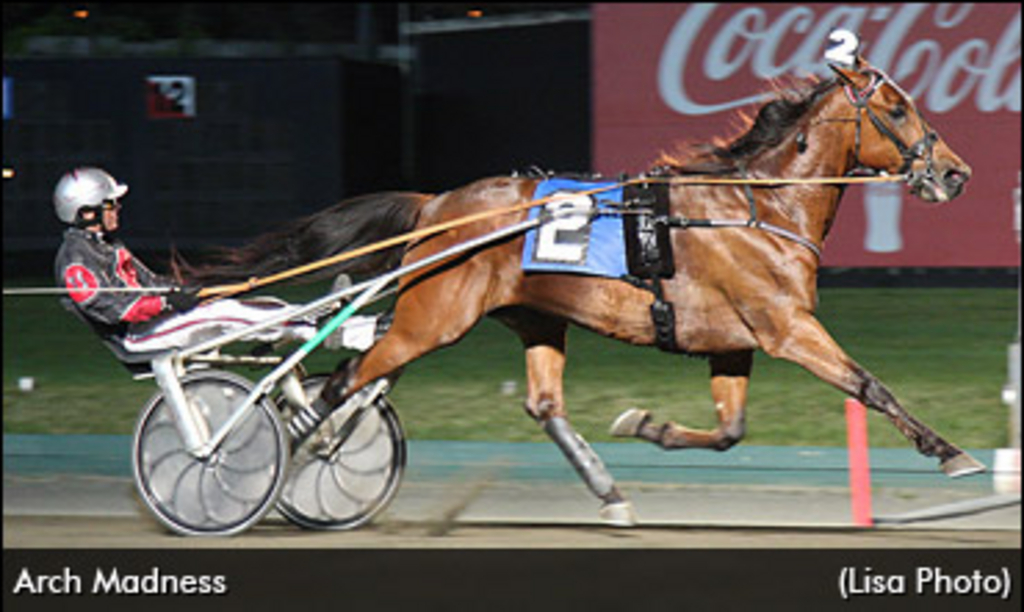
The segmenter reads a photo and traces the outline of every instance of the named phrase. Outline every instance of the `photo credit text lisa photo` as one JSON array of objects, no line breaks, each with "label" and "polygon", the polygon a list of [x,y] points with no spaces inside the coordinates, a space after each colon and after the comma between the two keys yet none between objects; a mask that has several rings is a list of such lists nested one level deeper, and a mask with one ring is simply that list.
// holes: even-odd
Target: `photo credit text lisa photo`
[{"label": "photo credit text lisa photo", "polygon": [[908,572],[886,572],[867,566],[846,566],[840,570],[838,578],[839,593],[844,600],[860,597],[900,595],[905,596],[979,596],[1009,600],[1013,591],[1011,572],[1006,566],[991,572],[984,572],[976,569],[967,573],[949,572],[937,566],[922,566]]}]

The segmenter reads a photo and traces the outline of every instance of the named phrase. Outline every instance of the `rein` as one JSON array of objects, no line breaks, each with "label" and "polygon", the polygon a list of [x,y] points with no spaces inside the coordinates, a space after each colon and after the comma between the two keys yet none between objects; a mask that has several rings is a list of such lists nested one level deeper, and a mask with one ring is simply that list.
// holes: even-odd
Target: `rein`
[{"label": "rein", "polygon": [[[558,193],[546,197],[495,210],[476,213],[416,230],[264,277],[254,277],[245,282],[208,287],[199,291],[198,297],[213,300],[246,292],[372,253],[494,217],[515,213],[541,206],[558,199]],[[577,195],[592,195],[630,185],[663,183],[671,185],[723,185],[757,187],[776,187],[788,185],[839,185],[906,181],[905,175],[886,176],[863,176],[800,178],[735,178],[692,176],[678,177],[646,177],[631,179],[606,186],[578,192]],[[684,217],[668,217],[655,220],[674,228],[733,228],[748,227],[777,235],[806,247],[820,258],[820,247],[808,239],[784,228],[759,220],[753,215],[747,219],[692,219]],[[4,288],[3,295],[33,295],[66,294],[71,290],[59,288]],[[140,288],[138,292],[155,293],[169,292],[173,288]],[[108,291],[131,292],[131,289],[111,289]]]},{"label": "rein", "polygon": [[[933,146],[938,138],[934,132],[925,128],[925,123],[918,110],[913,109],[924,134],[920,140],[908,146],[867,104],[883,83],[895,88],[906,98],[910,98],[882,71],[872,70],[869,85],[859,90],[849,83],[844,87],[845,94],[856,110],[856,139],[854,156],[859,170],[864,166],[860,161],[862,112],[879,132],[896,147],[904,162],[896,175],[885,175],[797,178],[733,178],[700,176],[664,177],[643,177],[619,182],[613,185],[580,192],[576,195],[590,195],[630,185],[661,183],[673,185],[722,185],[743,186],[751,214],[747,220],[704,220],[681,218],[670,218],[664,221],[671,227],[705,227],[709,228],[750,227],[774,234],[797,243],[809,249],[820,259],[822,249],[814,242],[787,229],[759,220],[752,187],[772,187],[788,185],[841,185],[904,181],[915,178],[907,173],[915,160],[924,160],[926,168],[925,177],[933,176]],[[247,291],[378,251],[496,216],[527,210],[553,201],[558,194],[496,210],[486,211],[423,228],[260,279],[255,277],[246,282],[202,289],[198,294],[200,298],[223,297]]]},{"label": "rein", "polygon": [[[559,193],[499,209],[480,212],[419,229],[326,258],[261,278],[254,277],[245,282],[215,286],[202,289],[197,295],[201,298],[220,298],[248,291],[334,265],[365,255],[491,218],[523,211],[549,203],[559,198]],[[695,176],[691,177],[648,177],[632,179],[576,193],[585,196],[613,190],[627,185],[661,183],[672,185],[725,185],[759,187],[774,187],[788,185],[840,185],[903,181],[907,178],[902,175],[885,176],[864,176],[797,178],[735,178]],[[673,227],[707,227],[711,228],[750,227],[772,233],[801,244],[820,256],[820,248],[811,241],[788,230],[753,218],[745,220],[704,220],[680,218],[671,218],[668,224]]]}]

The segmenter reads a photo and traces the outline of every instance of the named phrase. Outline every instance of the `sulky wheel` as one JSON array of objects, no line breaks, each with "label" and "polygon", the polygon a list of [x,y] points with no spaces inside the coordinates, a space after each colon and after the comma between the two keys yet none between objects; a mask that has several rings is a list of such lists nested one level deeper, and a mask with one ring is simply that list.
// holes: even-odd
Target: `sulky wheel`
[{"label": "sulky wheel", "polygon": [[[173,414],[162,394],[158,393],[147,403],[137,426],[133,442],[133,469],[137,489],[148,507],[165,526],[182,535],[232,535],[242,531],[259,521],[275,502],[286,474],[289,457],[287,437],[275,406],[268,399],[261,399],[225,438],[218,449],[207,458],[201,460],[187,452],[175,424]],[[203,370],[183,376],[181,383],[185,395],[207,420],[211,434],[240,406],[253,388],[253,384],[243,377],[221,370]]]},{"label": "sulky wheel", "polygon": [[[293,455],[290,472],[277,505],[279,512],[295,524],[308,529],[335,530],[353,529],[366,523],[386,507],[396,493],[405,467],[406,449],[404,434],[397,414],[384,394],[364,408],[346,407],[337,410],[321,426]],[[316,376],[302,381],[307,398],[316,398],[328,377]]]}]

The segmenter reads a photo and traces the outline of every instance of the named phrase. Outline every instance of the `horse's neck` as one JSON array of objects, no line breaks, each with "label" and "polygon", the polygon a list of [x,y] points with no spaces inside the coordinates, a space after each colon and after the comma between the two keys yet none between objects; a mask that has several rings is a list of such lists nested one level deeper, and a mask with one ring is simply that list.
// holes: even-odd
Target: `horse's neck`
[{"label": "horse's neck", "polygon": [[[796,179],[829,178],[842,177],[850,168],[852,157],[852,142],[848,122],[816,122],[813,117],[804,121],[778,146],[752,160],[746,172],[752,177]],[[843,191],[843,186],[831,185],[794,184],[783,188],[755,190],[759,216],[765,221],[787,228],[820,245],[828,233],[836,216]],[[798,138],[806,142],[806,147],[801,153]]]}]

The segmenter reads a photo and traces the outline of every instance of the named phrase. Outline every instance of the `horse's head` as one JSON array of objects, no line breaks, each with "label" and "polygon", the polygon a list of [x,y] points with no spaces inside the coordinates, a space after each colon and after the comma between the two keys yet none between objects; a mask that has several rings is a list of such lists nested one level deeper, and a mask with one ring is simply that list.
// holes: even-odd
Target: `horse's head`
[{"label": "horse's head", "polygon": [[857,56],[855,65],[849,68],[829,64],[841,81],[846,98],[856,109],[856,136],[854,162],[857,168],[896,174],[906,174],[912,193],[928,202],[945,202],[959,196],[971,174],[971,168],[950,149],[923,117],[911,97],[883,72]]}]

